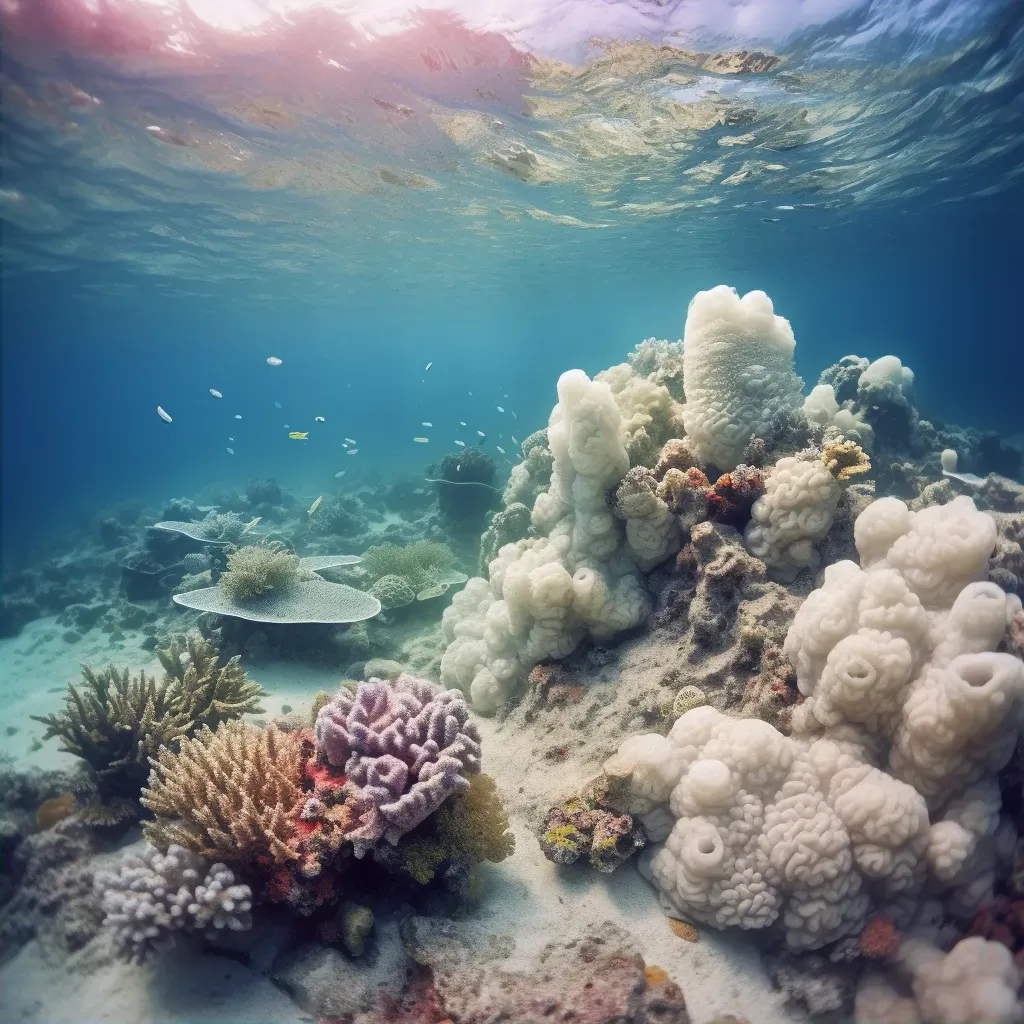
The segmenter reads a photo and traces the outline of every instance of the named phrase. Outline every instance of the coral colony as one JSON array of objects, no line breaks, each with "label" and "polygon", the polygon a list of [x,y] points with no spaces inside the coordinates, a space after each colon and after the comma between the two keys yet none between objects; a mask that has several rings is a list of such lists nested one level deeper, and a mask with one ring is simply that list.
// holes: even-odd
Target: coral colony
[{"label": "coral colony", "polygon": [[[273,481],[252,481],[246,490],[104,516],[73,579],[48,566],[10,578],[3,600],[3,633],[59,610],[66,644],[106,632],[115,655],[128,632],[160,656],[162,679],[124,666],[87,667],[59,710],[38,719],[85,768],[79,776],[11,776],[5,790],[3,934],[15,946],[40,933],[70,949],[96,943],[133,960],[161,958],[174,939],[191,949],[284,920],[309,946],[278,950],[275,968],[308,1012],[340,1022],[534,1020],[523,1008],[544,1005],[544,1020],[683,1022],[690,952],[710,930],[741,934],[792,1009],[833,1019],[943,1023],[1019,1021],[1024,948],[1024,847],[1018,839],[1024,715],[1024,498],[1018,454],[974,430],[938,425],[920,416],[913,373],[895,357],[843,357],[806,393],[794,371],[795,335],[766,294],[718,286],[692,299],[681,342],[646,339],[622,363],[592,377],[577,368],[561,374],[547,426],[526,436],[507,475],[482,449],[459,447],[410,480],[357,488],[337,473],[330,493],[292,496]],[[553,892],[568,920],[580,915],[587,936],[543,946],[544,970],[519,969],[479,906],[535,906]],[[269,695],[246,675],[271,658],[335,668],[342,685],[266,720]],[[593,869],[618,910],[586,920]],[[312,997],[313,980],[342,972],[344,996]],[[623,930],[660,907],[663,929]],[[397,972],[378,986],[373,964],[395,962]],[[655,965],[637,952],[666,942]]]}]

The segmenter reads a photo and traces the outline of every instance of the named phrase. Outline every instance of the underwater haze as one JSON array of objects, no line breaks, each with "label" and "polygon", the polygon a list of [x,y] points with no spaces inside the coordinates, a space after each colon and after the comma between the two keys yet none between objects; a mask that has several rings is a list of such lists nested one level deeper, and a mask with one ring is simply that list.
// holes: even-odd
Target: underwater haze
[{"label": "underwater haze", "polygon": [[419,0],[1,0],[0,719],[0,1024],[7,1020],[453,1022],[696,1024],[830,1021],[1011,1024],[1024,1016],[1023,748],[1024,548],[1024,6],[1017,0]]}]

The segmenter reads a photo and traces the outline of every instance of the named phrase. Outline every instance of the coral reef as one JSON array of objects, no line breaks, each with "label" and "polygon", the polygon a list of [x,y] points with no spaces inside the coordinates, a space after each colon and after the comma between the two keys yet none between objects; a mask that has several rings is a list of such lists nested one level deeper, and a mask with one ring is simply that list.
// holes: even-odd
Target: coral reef
[{"label": "coral reef", "polygon": [[521,502],[516,501],[508,504],[506,508],[493,514],[489,524],[480,541],[479,572],[486,575],[490,563],[505,544],[514,543],[528,536],[531,520],[530,508]]},{"label": "coral reef", "polygon": [[[450,586],[466,582],[467,575],[458,570],[454,553],[445,544],[429,541],[418,541],[405,547],[389,542],[369,548],[364,552],[360,566],[364,578],[372,581],[371,592],[380,598],[385,607],[398,607],[416,600],[425,600],[445,593]],[[384,598],[400,603],[386,604]],[[408,601],[404,601],[409,592],[414,596]]]},{"label": "coral reef", "polygon": [[300,560],[297,556],[275,544],[244,546],[228,553],[228,570],[220,576],[219,586],[225,595],[233,602],[246,602],[267,592],[287,588],[300,579],[299,570]]},{"label": "coral reef", "polygon": [[149,844],[139,854],[129,853],[123,857],[117,871],[102,871],[95,874],[95,886],[102,895],[103,926],[112,933],[119,949],[128,959],[140,961],[153,951],[168,946],[176,934],[191,932],[203,933],[220,929],[242,931],[251,927],[252,892],[247,885],[237,884],[233,873],[223,864],[210,864],[201,857],[173,843],[164,854]]},{"label": "coral reef", "polygon": [[520,445],[523,460],[512,468],[509,478],[502,496],[503,504],[507,508],[516,503],[524,504],[531,509],[537,497],[548,488],[554,463],[554,457],[549,445],[547,428],[530,434]]},{"label": "coral reef", "polygon": [[490,456],[479,448],[467,448],[458,452],[446,454],[439,462],[428,467],[428,476],[437,489],[438,503],[442,518],[456,530],[480,533],[487,514],[499,501],[500,489],[494,486],[495,466]]},{"label": "coral reef", "polygon": [[435,812],[450,797],[469,790],[469,775],[480,772],[480,739],[461,694],[456,691],[444,691],[429,682],[403,674],[391,684],[376,682],[360,683],[355,694],[343,689],[317,715],[316,738],[321,755],[332,765],[345,771],[350,808],[359,824],[346,837],[354,844],[356,857],[362,857],[382,838],[393,844]]}]

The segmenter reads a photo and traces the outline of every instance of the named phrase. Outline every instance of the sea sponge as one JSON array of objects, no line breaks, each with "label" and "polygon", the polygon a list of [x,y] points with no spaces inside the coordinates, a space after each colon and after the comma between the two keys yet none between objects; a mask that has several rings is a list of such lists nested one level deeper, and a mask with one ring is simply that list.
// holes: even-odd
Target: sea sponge
[{"label": "sea sponge", "polygon": [[219,586],[232,601],[245,602],[269,591],[283,589],[298,581],[300,560],[296,555],[273,545],[248,545],[228,553],[228,570],[220,577]]},{"label": "sea sponge", "polygon": [[240,865],[273,865],[297,859],[295,813],[305,798],[301,788],[302,748],[299,736],[272,728],[263,729],[236,721],[219,726],[216,733],[206,728],[197,737],[184,740],[178,753],[164,748],[153,760],[153,770],[141,801],[157,818],[143,827],[147,840],[163,850],[175,843],[201,855]]},{"label": "sea sponge", "polygon": [[762,291],[751,291],[741,298],[735,289],[722,285],[696,294],[690,303],[684,334],[684,364],[687,399],[683,415],[687,435],[702,463],[710,463],[726,472],[741,462],[746,444],[755,436],[765,436],[774,418],[799,407],[801,382],[793,370],[795,340],[789,322],[775,314],[770,298]]}]

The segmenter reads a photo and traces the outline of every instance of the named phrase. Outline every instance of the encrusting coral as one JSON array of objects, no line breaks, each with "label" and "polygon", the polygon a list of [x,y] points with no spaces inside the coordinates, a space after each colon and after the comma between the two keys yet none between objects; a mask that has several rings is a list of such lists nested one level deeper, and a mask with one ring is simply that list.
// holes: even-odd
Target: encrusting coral
[{"label": "encrusting coral", "polygon": [[251,928],[252,891],[247,885],[236,883],[234,873],[223,864],[210,864],[203,858],[178,845],[171,845],[165,854],[149,845],[139,854],[129,853],[123,857],[116,871],[98,871],[94,880],[95,888],[102,896],[103,926],[113,934],[120,952],[129,959],[140,961],[151,952],[167,947],[179,933],[209,933],[222,929],[241,931]]},{"label": "encrusting coral", "polygon": [[591,798],[575,797],[549,809],[539,833],[540,844],[546,857],[558,864],[568,865],[585,856],[593,868],[602,873],[610,873],[644,846],[646,837],[643,827],[629,815],[617,813],[601,806]]}]

